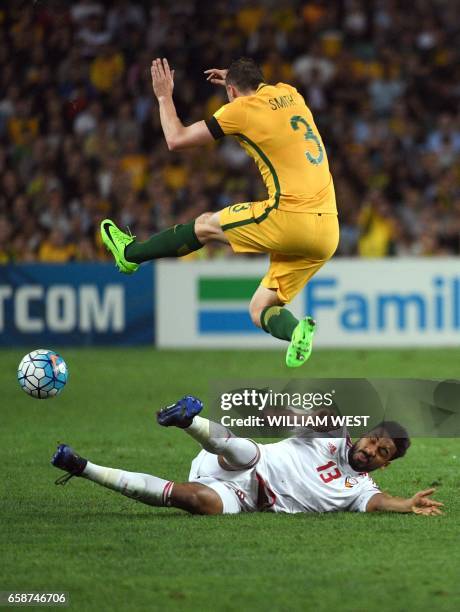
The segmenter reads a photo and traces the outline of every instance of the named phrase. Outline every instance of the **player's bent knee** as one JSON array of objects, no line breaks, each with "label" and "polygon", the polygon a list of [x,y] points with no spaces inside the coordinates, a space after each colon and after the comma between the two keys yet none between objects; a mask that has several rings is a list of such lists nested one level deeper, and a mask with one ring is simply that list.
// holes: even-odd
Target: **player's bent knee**
[{"label": "player's bent knee", "polygon": [[195,225],[194,227],[197,238],[204,244],[210,241],[216,240],[221,242],[228,243],[228,240],[220,225],[218,213],[207,212],[199,216],[195,221]]},{"label": "player's bent knee", "polygon": [[213,214],[212,212],[205,212],[207,213],[203,213],[196,218],[195,223],[195,228],[198,224],[199,227],[206,225],[210,220]]},{"label": "player's bent knee", "polygon": [[222,514],[223,510],[223,504],[219,495],[212,489],[206,485],[202,485],[190,493],[189,501],[190,509],[189,511],[194,514],[207,515],[211,515]]},{"label": "player's bent knee", "polygon": [[262,307],[256,303],[251,302],[249,307],[249,311],[251,319],[254,325],[260,328],[262,327],[261,322],[261,316],[263,309],[263,307]]},{"label": "player's bent knee", "polygon": [[204,243],[213,238],[214,228],[212,227],[211,220],[213,213],[208,212],[200,215],[195,221],[194,229],[197,237],[200,242]]},{"label": "player's bent knee", "polygon": [[260,317],[261,315],[261,310],[260,310],[256,312],[250,312],[251,319],[253,323],[256,327],[262,328]]}]

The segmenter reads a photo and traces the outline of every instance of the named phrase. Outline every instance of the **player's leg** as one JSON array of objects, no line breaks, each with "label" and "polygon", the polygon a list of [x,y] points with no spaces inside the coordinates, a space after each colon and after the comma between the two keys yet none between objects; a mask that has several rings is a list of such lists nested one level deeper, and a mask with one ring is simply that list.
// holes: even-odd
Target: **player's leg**
[{"label": "player's leg", "polygon": [[[313,340],[316,325],[314,320],[309,315],[299,320],[285,307],[274,305],[265,307],[260,314],[260,326],[267,332],[275,337],[289,342],[286,357],[286,364],[290,367],[298,367],[308,360],[312,352]],[[285,304],[290,302],[304,287],[308,281],[322,266],[324,262],[311,261],[305,258],[274,253],[270,257],[270,265],[269,270],[263,280],[260,291],[264,288],[276,292],[280,303]]]},{"label": "player's leg", "polygon": [[[276,277],[271,278],[273,270],[273,260],[279,249],[304,248],[307,234],[301,230],[301,241],[293,247],[290,243],[290,236],[298,231],[296,227],[299,217],[296,213],[289,220],[277,210],[273,200],[235,205],[222,210],[219,219],[222,228],[229,240],[231,247],[236,252],[271,253],[271,264],[269,274],[264,279],[252,298],[249,308],[252,321],[257,326],[262,328],[275,337],[284,340],[291,341],[295,330],[302,328],[302,339],[307,334],[309,342],[313,331],[313,324],[297,320],[287,308],[283,308],[284,304],[291,300],[279,292],[279,284]],[[271,284],[266,282],[270,275]]]},{"label": "player's leg", "polygon": [[[270,269],[261,283],[264,288],[275,291],[281,304],[287,304],[301,291],[316,272],[331,258],[338,244],[338,224],[336,215],[308,214],[294,214],[281,211],[274,211],[263,225],[266,238],[278,242],[277,247],[270,252]],[[315,321],[308,316],[299,321],[285,308],[275,305],[264,307],[260,314],[260,324],[263,329],[277,338],[288,340],[289,344],[286,355],[286,364],[290,367],[297,367],[303,364],[311,355]],[[259,301],[263,302],[263,294],[261,288]],[[260,312],[260,308],[255,308],[254,317]]]},{"label": "player's leg", "polygon": [[181,257],[202,248],[208,242],[217,240],[223,242],[229,242],[219,226],[219,213],[204,213],[187,224],[176,225],[152,236],[147,240],[143,242],[132,241],[125,249],[125,255],[128,260],[137,264],[154,259],[169,257]]},{"label": "player's leg", "polygon": [[284,308],[284,303],[279,297],[276,289],[270,289],[260,285],[257,289],[252,298],[249,307],[250,314],[254,325],[263,329],[275,337],[281,339],[290,341],[292,333],[299,321],[288,309]]},{"label": "player's leg", "polygon": [[312,343],[315,327],[315,323],[311,317],[307,317],[299,321],[284,305],[284,302],[280,298],[276,289],[269,289],[260,284],[253,297],[250,304],[250,312],[253,323],[276,338],[290,342],[289,353],[289,360],[286,365],[293,366],[300,365],[308,359],[312,350]]},{"label": "player's leg", "polygon": [[194,220],[185,224],[179,224],[166,229],[152,236],[148,240],[141,242],[136,241],[134,237],[122,232],[109,218],[101,222],[101,237],[106,247],[113,255],[120,270],[125,273],[131,273],[136,271],[140,263],[161,258],[174,258],[183,256],[200,249],[208,242],[216,240],[229,243],[219,224],[219,213],[204,213]]},{"label": "player's leg", "polygon": [[160,507],[173,507],[182,509],[194,514],[222,514],[224,506],[225,490],[221,496],[211,487],[198,483],[175,483],[152,475],[127,471],[98,465],[91,462],[77,454],[70,446],[61,444],[58,448],[51,461],[54,466],[67,472],[67,474],[56,481],[57,484],[65,484],[72,476],[78,476],[120,493],[135,500],[148,505]]},{"label": "player's leg", "polygon": [[200,400],[191,396],[186,396],[176,403],[163,409],[157,413],[157,420],[160,425],[168,427],[173,426],[181,428],[189,435],[199,442],[205,450],[224,459],[220,466],[232,470],[243,470],[252,468],[259,461],[260,455],[259,447],[254,441],[234,436],[230,430],[220,424],[199,416],[203,406]]},{"label": "player's leg", "polygon": [[123,232],[109,219],[103,220],[100,227],[102,241],[115,258],[116,264],[120,271],[127,274],[131,274],[137,270],[139,265],[143,262],[160,258],[180,257],[200,249],[208,242],[215,240],[230,244],[235,252],[260,252],[257,246],[253,248],[244,242],[238,246],[228,237],[227,230],[242,224],[254,224],[272,203],[268,201],[264,202],[237,204],[214,213],[205,213],[189,223],[176,225],[154,235],[144,242],[137,242],[134,237]]},{"label": "player's leg", "polygon": [[242,211],[237,215],[240,223],[242,215],[246,218],[251,217],[252,213],[250,204],[237,204],[217,212],[204,213],[192,221],[186,224],[176,225],[152,236],[144,242],[138,242],[117,228],[113,222],[107,219],[101,223],[101,233],[104,243],[122,266],[137,266],[143,262],[160,258],[171,257],[180,257],[202,248],[202,246],[211,241],[219,241],[227,244],[231,241],[221,227],[228,219],[228,211],[235,210]]}]

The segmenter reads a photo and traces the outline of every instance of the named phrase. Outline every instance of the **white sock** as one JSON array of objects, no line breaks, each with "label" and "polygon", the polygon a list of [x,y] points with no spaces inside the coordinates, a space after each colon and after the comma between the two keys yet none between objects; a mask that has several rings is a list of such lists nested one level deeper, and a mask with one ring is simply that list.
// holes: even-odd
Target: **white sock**
[{"label": "white sock", "polygon": [[233,436],[230,430],[219,424],[199,416],[195,416],[190,426],[183,430],[200,443],[204,449],[211,453],[218,455],[222,455],[230,466],[239,469],[248,469],[256,464],[260,456],[260,452],[256,443],[250,440]]},{"label": "white sock", "polygon": [[105,487],[119,492],[126,496],[146,504],[154,506],[170,506],[170,499],[174,483],[148,474],[130,472],[97,465],[88,461],[84,470],[82,476]]}]

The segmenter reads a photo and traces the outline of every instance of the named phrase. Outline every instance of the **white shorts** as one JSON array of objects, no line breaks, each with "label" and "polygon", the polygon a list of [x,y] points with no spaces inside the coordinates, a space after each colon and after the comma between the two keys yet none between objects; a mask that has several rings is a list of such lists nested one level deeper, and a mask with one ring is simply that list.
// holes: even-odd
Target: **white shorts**
[{"label": "white shorts", "polygon": [[202,450],[192,462],[189,477],[189,482],[197,482],[210,487],[218,494],[222,501],[224,514],[233,514],[243,512],[252,512],[257,511],[258,482],[256,476],[255,467],[245,470],[225,470],[219,465],[217,456],[206,451]]},{"label": "white shorts", "polygon": [[198,477],[192,481],[209,487],[215,491],[219,496],[223,505],[223,514],[237,514],[243,511],[236,492],[225,483],[214,478],[210,477]]}]

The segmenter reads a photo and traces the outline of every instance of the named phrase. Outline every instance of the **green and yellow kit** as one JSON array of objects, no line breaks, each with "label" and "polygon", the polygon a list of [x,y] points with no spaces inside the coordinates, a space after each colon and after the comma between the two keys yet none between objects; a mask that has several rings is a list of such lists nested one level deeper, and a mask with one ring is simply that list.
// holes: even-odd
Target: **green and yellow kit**
[{"label": "green and yellow kit", "polygon": [[337,247],[339,234],[334,187],[325,148],[311,113],[304,99],[294,87],[283,83],[272,85],[261,83],[254,95],[239,97],[221,107],[206,124],[215,138],[234,135],[248,154],[255,160],[268,191],[268,198],[264,201],[235,204],[220,211],[220,224],[235,252],[270,253],[270,268],[262,283],[264,287],[276,290],[281,301],[287,303],[299,292],[306,283],[334,253]]}]

